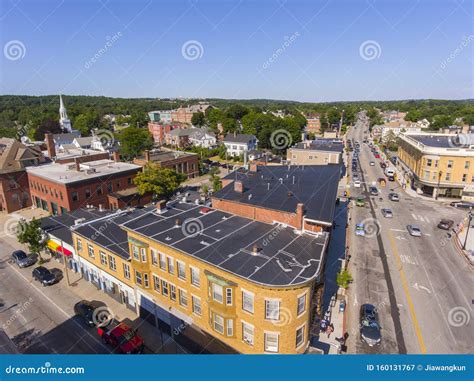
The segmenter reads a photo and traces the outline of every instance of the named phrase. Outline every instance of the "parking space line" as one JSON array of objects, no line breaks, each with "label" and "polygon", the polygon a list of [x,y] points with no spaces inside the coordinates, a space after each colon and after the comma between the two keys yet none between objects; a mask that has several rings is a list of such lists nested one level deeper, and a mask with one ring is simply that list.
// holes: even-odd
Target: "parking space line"
[{"label": "parking space line", "polygon": [[414,305],[409,289],[408,283],[403,268],[402,262],[399,255],[395,241],[393,237],[392,233],[389,232],[389,239],[395,258],[399,272],[402,284],[403,289],[406,297],[409,310],[414,328],[418,341],[420,348],[422,354],[426,354],[427,352],[423,337],[419,323],[415,312]]}]

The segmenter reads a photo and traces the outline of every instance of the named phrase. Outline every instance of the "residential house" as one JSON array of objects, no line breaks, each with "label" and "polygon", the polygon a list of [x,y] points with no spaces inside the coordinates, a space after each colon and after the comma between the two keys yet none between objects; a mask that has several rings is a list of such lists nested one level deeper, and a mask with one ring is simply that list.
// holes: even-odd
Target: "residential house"
[{"label": "residential house", "polygon": [[165,140],[166,144],[172,146],[176,148],[185,148],[190,146],[190,142],[189,138],[192,133],[192,129],[188,128],[176,128],[166,133],[165,134]]},{"label": "residential house", "polygon": [[224,137],[223,142],[225,146],[227,151],[227,155],[234,157],[234,156],[238,156],[242,155],[246,152],[257,149],[258,142],[257,138],[253,135],[243,134],[239,134],[233,133],[235,134],[228,134]]},{"label": "residential house", "polygon": [[192,128],[189,137],[189,143],[194,146],[205,148],[212,148],[216,146],[217,140],[215,134],[206,128]]},{"label": "residential house", "polygon": [[143,156],[138,157],[133,160],[134,164],[142,166],[142,167],[149,163],[153,163],[163,168],[169,168],[175,170],[176,172],[185,174],[188,179],[199,176],[199,156],[194,153],[179,151],[163,151],[154,149],[156,150],[145,151]]}]

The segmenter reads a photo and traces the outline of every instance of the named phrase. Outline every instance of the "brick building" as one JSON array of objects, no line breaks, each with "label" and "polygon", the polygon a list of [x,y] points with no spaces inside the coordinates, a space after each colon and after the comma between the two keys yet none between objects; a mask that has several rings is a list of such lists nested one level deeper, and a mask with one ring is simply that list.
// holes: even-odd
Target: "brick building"
[{"label": "brick building", "polygon": [[149,151],[145,151],[143,156],[134,159],[133,163],[144,167],[148,163],[153,163],[161,167],[166,168],[174,169],[176,172],[185,174],[188,178],[193,178],[199,176],[199,158],[197,154],[179,151],[168,151],[153,150]]},{"label": "brick building", "polygon": [[114,153],[115,161],[105,159],[87,162],[81,162],[81,158],[76,158],[74,163],[66,164],[53,163],[40,166],[27,168],[32,204],[48,211],[54,215],[68,211],[72,211],[87,205],[101,206],[105,208],[109,207],[108,194],[133,187],[133,178],[141,169],[138,165],[119,162],[118,153]]},{"label": "brick building", "polygon": [[165,144],[166,142],[165,138],[167,134],[177,126],[167,125],[159,122],[151,121],[149,122],[148,123],[148,129],[153,138],[153,139],[156,144],[161,145]]},{"label": "brick building", "polygon": [[43,159],[41,151],[35,147],[28,147],[14,139],[2,138],[0,140],[0,211],[4,211],[10,213],[26,207],[31,206],[31,199],[27,174],[25,168],[32,165],[38,165]]},{"label": "brick building", "polygon": [[337,164],[341,164],[342,160],[343,148],[344,148],[342,140],[318,138],[319,139],[300,142],[291,147],[287,151],[287,161],[294,165],[314,165]]},{"label": "brick building", "polygon": [[194,114],[200,112],[204,113],[210,108],[212,108],[212,106],[206,103],[200,103],[200,104],[188,106],[189,107],[180,107],[177,109],[171,111],[171,118],[173,123],[191,124],[191,120]]}]

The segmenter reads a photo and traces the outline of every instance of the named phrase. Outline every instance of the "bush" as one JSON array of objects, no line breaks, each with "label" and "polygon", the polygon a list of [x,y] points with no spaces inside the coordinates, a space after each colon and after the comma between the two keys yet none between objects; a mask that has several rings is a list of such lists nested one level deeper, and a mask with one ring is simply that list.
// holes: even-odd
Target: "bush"
[{"label": "bush", "polygon": [[336,282],[339,287],[346,289],[348,286],[353,280],[353,279],[350,273],[346,270],[342,270],[341,272],[337,274]]}]

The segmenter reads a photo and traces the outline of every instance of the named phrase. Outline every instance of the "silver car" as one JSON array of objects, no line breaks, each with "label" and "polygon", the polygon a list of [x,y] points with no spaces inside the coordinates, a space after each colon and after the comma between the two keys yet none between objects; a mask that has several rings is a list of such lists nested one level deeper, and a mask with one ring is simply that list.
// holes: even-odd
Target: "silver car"
[{"label": "silver car", "polygon": [[413,236],[417,237],[421,237],[422,233],[421,234],[421,229],[416,225],[407,225],[407,229],[410,235]]},{"label": "silver car", "polygon": [[393,216],[392,210],[388,208],[383,208],[381,211],[383,216],[386,218],[392,218]]},{"label": "silver car", "polygon": [[34,264],[35,264],[37,259],[35,255],[29,254],[31,255],[27,255],[24,251],[20,250],[15,250],[11,255],[12,260],[16,263],[18,267],[22,268],[30,266]]}]

